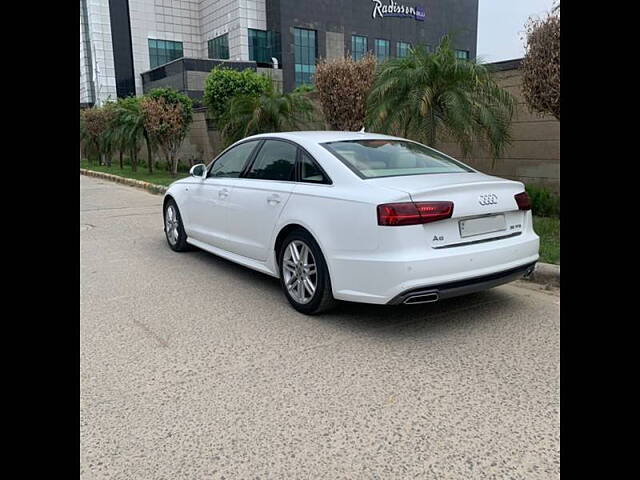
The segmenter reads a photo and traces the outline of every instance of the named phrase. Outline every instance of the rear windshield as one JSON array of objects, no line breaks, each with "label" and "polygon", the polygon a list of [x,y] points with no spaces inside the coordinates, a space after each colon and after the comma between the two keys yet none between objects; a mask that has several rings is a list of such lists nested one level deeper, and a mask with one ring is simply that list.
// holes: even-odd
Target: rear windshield
[{"label": "rear windshield", "polygon": [[364,140],[342,141],[324,143],[323,146],[336,156],[362,178],[370,178],[411,175],[446,173],[474,172],[470,168],[427,147],[413,142],[398,140],[379,140]]}]

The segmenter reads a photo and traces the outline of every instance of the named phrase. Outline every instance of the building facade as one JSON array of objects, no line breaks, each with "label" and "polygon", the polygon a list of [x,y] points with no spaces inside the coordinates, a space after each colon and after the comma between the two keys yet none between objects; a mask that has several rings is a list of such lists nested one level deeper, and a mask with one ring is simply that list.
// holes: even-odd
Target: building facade
[{"label": "building facade", "polygon": [[[81,0],[81,69],[81,104],[102,103],[105,99],[144,93],[144,74],[182,58],[224,60],[237,66],[251,61],[254,68],[276,70],[286,92],[304,84],[312,84],[317,60],[350,55],[357,59],[370,50],[379,60],[406,55],[410,46],[435,47],[444,34],[449,34],[461,58],[475,58],[476,51],[478,0],[418,0],[419,5],[411,1],[377,0]],[[197,89],[190,94],[197,96]]]}]

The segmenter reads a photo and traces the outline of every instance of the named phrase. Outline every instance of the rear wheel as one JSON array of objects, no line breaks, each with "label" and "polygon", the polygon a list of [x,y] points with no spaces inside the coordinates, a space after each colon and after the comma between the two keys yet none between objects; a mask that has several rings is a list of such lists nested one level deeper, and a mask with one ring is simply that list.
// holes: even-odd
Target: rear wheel
[{"label": "rear wheel", "polygon": [[165,235],[170,248],[175,251],[184,251],[188,250],[188,244],[185,242],[187,237],[183,226],[181,216],[178,207],[173,199],[169,199],[165,205],[164,218]]},{"label": "rear wheel", "polygon": [[325,260],[318,245],[310,234],[303,230],[296,230],[288,235],[282,244],[278,257],[279,261],[281,286],[287,299],[295,309],[302,313],[309,314],[316,314],[332,308],[336,303],[332,295],[330,279]]}]

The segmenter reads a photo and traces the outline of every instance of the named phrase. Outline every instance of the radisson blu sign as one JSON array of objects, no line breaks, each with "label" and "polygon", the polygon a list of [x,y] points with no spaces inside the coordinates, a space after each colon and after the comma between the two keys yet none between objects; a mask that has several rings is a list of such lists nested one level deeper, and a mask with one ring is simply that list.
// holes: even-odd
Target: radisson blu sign
[{"label": "radisson blu sign", "polygon": [[407,6],[397,3],[393,0],[389,0],[389,4],[383,4],[382,0],[371,0],[374,4],[372,14],[372,18],[395,17],[400,17],[413,18],[417,21],[424,21],[426,16],[425,8],[422,6]]}]

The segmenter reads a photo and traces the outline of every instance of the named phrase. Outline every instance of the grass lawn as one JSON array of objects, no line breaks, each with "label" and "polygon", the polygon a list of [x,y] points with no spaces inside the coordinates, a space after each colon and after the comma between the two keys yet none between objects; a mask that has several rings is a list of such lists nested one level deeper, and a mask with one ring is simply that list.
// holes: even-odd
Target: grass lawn
[{"label": "grass lawn", "polygon": [[545,263],[560,264],[560,219],[552,217],[540,217],[534,216],[533,221],[534,231],[540,236],[540,261]]},{"label": "grass lawn", "polygon": [[138,172],[132,172],[130,165],[125,164],[123,169],[120,169],[117,159],[113,162],[111,167],[98,165],[96,161],[91,166],[85,158],[80,163],[80,168],[103,172],[144,181],[160,185],[167,186],[178,179],[188,176],[188,172],[182,172],[178,171],[177,177],[173,177],[165,170],[154,170],[154,174],[150,174],[145,166],[138,166]]}]

